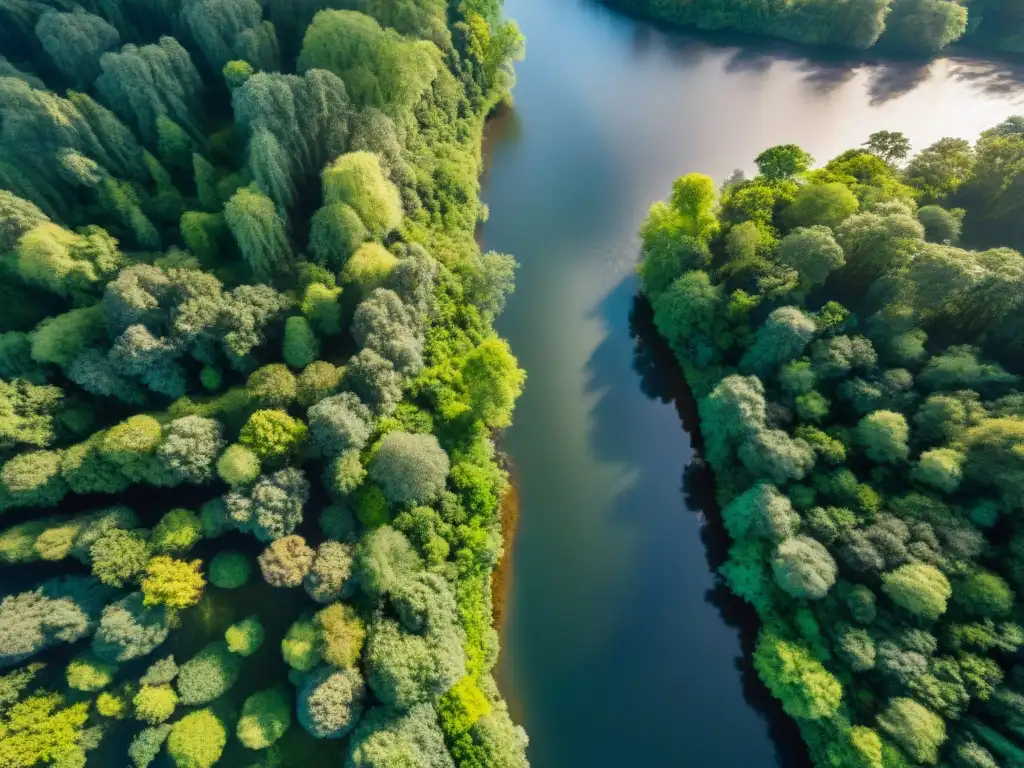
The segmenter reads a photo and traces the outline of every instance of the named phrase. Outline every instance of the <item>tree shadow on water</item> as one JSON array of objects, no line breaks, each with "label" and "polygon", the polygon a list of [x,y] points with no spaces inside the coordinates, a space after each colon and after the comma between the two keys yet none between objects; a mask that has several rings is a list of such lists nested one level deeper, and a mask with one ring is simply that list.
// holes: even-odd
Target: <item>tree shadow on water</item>
[{"label": "tree shadow on water", "polygon": [[[588,393],[596,398],[591,410],[588,443],[601,461],[626,468],[631,481],[610,506],[610,524],[634,547],[624,577],[622,606],[609,636],[596,644],[588,665],[621,670],[627,681],[603,679],[613,687],[606,694],[639,697],[668,708],[678,724],[647,731],[644,737],[655,758],[641,764],[667,764],[682,758],[710,768],[744,763],[766,765],[766,758],[781,768],[801,768],[810,765],[799,732],[757,678],[750,661],[758,623],[752,609],[730,594],[712,574],[724,558],[728,542],[715,509],[713,483],[699,456],[699,434],[695,404],[670,351],[654,330],[649,304],[637,297],[634,277],[623,279],[594,309],[592,316],[603,321],[610,332],[592,353],[586,366]],[[767,725],[767,745],[756,732],[734,732],[747,726],[749,715],[734,709],[738,700]],[[672,406],[679,421],[651,409],[650,400]],[[623,734],[629,736],[638,725],[623,723]],[[730,674],[738,674],[740,689],[731,688]],[[670,480],[679,476],[682,459],[682,488]],[[730,655],[738,643],[742,655]]]}]

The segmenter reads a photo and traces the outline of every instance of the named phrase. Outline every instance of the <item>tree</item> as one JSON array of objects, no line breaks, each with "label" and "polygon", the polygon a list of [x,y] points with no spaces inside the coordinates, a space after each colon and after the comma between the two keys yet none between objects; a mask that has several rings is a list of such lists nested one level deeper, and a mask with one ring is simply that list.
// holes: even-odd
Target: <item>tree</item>
[{"label": "tree", "polygon": [[911,146],[909,140],[903,133],[883,130],[870,134],[867,141],[862,145],[871,153],[878,156],[885,162],[891,164],[896,164],[902,161],[909,154]]},{"label": "tree", "polygon": [[892,9],[886,21],[886,29],[882,43],[916,51],[931,52],[939,51],[963,35],[967,27],[967,10],[955,4],[951,5],[940,0],[898,0],[893,3]]},{"label": "tree", "polygon": [[285,324],[285,330],[283,342],[283,357],[286,363],[293,368],[300,369],[304,368],[315,360],[319,353],[320,345],[318,340],[306,318],[301,316],[293,316],[288,318]]},{"label": "tree", "polygon": [[343,155],[322,170],[323,195],[326,206],[347,205],[353,210],[373,238],[381,239],[389,232],[397,228],[401,222],[403,213],[401,199],[398,190],[387,178],[377,156],[369,152],[351,152]]},{"label": "tree", "polygon": [[831,272],[842,267],[846,263],[842,250],[835,240],[830,229],[820,224],[805,228],[797,228],[780,241],[776,257],[780,263],[796,269],[799,274],[802,289],[806,290],[814,286],[823,284]]},{"label": "tree", "polygon": [[320,635],[319,629],[310,616],[305,615],[291,625],[287,631],[281,643],[282,657],[289,667],[300,672],[307,672],[313,669],[321,660]]},{"label": "tree", "polygon": [[357,723],[362,713],[366,696],[364,683],[358,671],[354,669],[338,670],[323,666],[306,675],[298,693],[297,713],[298,721],[307,732],[316,738],[337,739],[346,736]]},{"label": "tree", "polygon": [[254,451],[243,445],[233,444],[228,447],[217,461],[216,470],[219,477],[230,486],[244,486],[254,481],[260,474],[261,466],[259,458]]},{"label": "tree", "polygon": [[94,543],[89,550],[92,572],[101,582],[110,586],[121,588],[132,582],[145,570],[150,558],[150,548],[144,537],[138,531],[129,531],[115,528],[107,532]]},{"label": "tree", "polygon": [[258,410],[251,415],[242,429],[239,438],[241,444],[251,449],[259,459],[271,461],[280,460],[296,452],[305,440],[308,430],[303,422],[290,416],[282,410]]},{"label": "tree", "polygon": [[225,632],[225,640],[228,650],[243,657],[249,657],[258,650],[263,643],[265,636],[265,631],[257,616],[253,615],[230,626]]},{"label": "tree", "polygon": [[714,212],[716,196],[714,183],[711,178],[701,174],[689,174],[675,180],[669,202],[674,211],[681,217],[679,221],[680,233],[689,235],[699,240],[706,240],[712,236],[718,228],[718,222]]},{"label": "tree", "polygon": [[796,307],[782,307],[773,311],[758,329],[753,342],[741,360],[740,365],[741,370],[764,376],[772,373],[777,366],[791,361],[801,355],[813,338],[816,331],[815,322]]},{"label": "tree", "polygon": [[388,526],[384,525],[372,530],[360,540],[356,557],[356,569],[360,585],[365,593],[376,599],[393,593],[400,588],[403,583],[423,567],[422,562],[405,535]]},{"label": "tree", "polygon": [[897,604],[912,614],[934,621],[945,613],[952,589],[945,575],[935,567],[924,563],[909,563],[882,575],[883,582],[882,591]]},{"label": "tree", "polygon": [[736,540],[751,537],[763,538],[770,541],[781,542],[794,534],[799,526],[800,519],[786,496],[780,493],[775,486],[762,482],[755,485],[732,500],[722,511],[723,522],[731,537]]},{"label": "tree", "polygon": [[97,692],[108,686],[113,680],[118,667],[99,660],[95,655],[88,651],[71,660],[66,669],[65,674],[68,687],[74,690],[86,692]]},{"label": "tree", "polygon": [[162,605],[173,611],[187,608],[198,603],[205,585],[205,580],[200,572],[202,560],[195,560],[188,562],[161,555],[152,559],[147,566],[146,573],[141,582],[141,586],[144,597],[143,605],[149,607]]},{"label": "tree", "polygon": [[450,467],[448,456],[433,435],[412,434],[398,431],[388,433],[383,439],[369,467],[369,477],[380,486],[390,503],[401,505],[408,504],[413,505],[429,503],[439,497],[443,491]]},{"label": "tree", "polygon": [[667,340],[677,355],[688,359],[692,358],[698,367],[703,367],[716,360],[719,354],[718,349],[730,346],[729,330],[722,323],[724,297],[721,287],[712,283],[708,274],[702,271],[692,271],[684,274],[676,280],[654,301],[654,321],[659,331]]},{"label": "tree", "polygon": [[250,577],[252,568],[248,559],[245,555],[239,552],[225,550],[217,553],[209,563],[208,576],[210,583],[219,588],[226,589],[235,589],[245,585]]},{"label": "tree", "polygon": [[344,392],[319,401],[309,409],[308,414],[311,444],[322,454],[327,457],[333,457],[350,450],[360,451],[369,439],[373,423],[373,413],[352,392]]},{"label": "tree", "polygon": [[772,561],[772,569],[776,581],[783,590],[794,597],[811,600],[817,600],[823,598],[835,582],[838,568],[827,549],[820,543],[806,536],[795,536],[781,542],[775,549]]},{"label": "tree", "polygon": [[102,54],[117,47],[120,42],[119,31],[102,18],[79,9],[72,13],[61,13],[49,10],[41,14],[35,28],[35,33],[47,55],[64,76],[78,88],[86,90],[100,73],[99,60]]},{"label": "tree", "polygon": [[320,632],[322,647],[322,656],[324,661],[336,668],[355,668],[362,652],[366,631],[362,621],[351,606],[340,603],[335,603],[317,612],[314,620]]},{"label": "tree", "polygon": [[334,270],[341,270],[364,242],[370,238],[370,233],[353,207],[343,202],[330,205],[325,205],[316,212],[310,221],[309,249],[316,263]]},{"label": "tree", "polygon": [[178,696],[172,687],[167,683],[155,686],[143,685],[135,695],[133,701],[136,718],[151,725],[157,725],[164,722],[174,713],[178,700]]},{"label": "tree", "polygon": [[297,398],[297,381],[295,377],[285,364],[273,363],[259,368],[252,373],[247,380],[246,389],[253,403],[263,408],[280,409],[285,409]]},{"label": "tree", "polygon": [[872,413],[862,418],[857,427],[857,438],[869,459],[881,464],[896,464],[906,460],[909,454],[908,440],[909,436],[909,428],[905,418],[899,413],[881,410]]},{"label": "tree", "polygon": [[301,311],[313,330],[320,336],[326,336],[335,335],[341,332],[341,306],[339,302],[342,291],[340,287],[332,287],[320,282],[312,282],[307,286],[302,298]]},{"label": "tree", "polygon": [[165,467],[170,472],[181,482],[188,482],[202,484],[212,479],[214,464],[225,443],[222,435],[223,429],[218,420],[191,415],[172,420],[165,428],[163,440],[157,452],[158,457]]},{"label": "tree", "polygon": [[385,707],[374,708],[363,718],[353,738],[346,768],[375,768],[379,766],[392,765],[404,760],[423,768],[451,768],[455,765],[447,747],[433,707],[426,705],[417,705],[405,713]]},{"label": "tree", "polygon": [[331,603],[343,597],[351,585],[350,579],[353,573],[354,548],[350,545],[335,541],[328,540],[321,543],[317,549],[314,561],[309,572],[304,579],[303,586],[311,598],[321,604]]},{"label": "tree", "polygon": [[225,205],[224,213],[226,222],[255,279],[260,282],[268,282],[274,277],[287,271],[292,266],[293,254],[286,232],[285,224],[269,198],[248,188],[240,188]]},{"label": "tree", "polygon": [[160,726],[145,728],[135,736],[128,749],[128,754],[136,768],[147,768],[156,758],[171,731],[171,725],[160,725]]},{"label": "tree", "polygon": [[300,585],[312,567],[316,555],[301,536],[291,535],[273,541],[258,558],[260,568],[267,583],[275,587],[295,587]]},{"label": "tree", "polygon": [[314,361],[299,374],[297,385],[297,399],[300,406],[308,408],[333,394],[340,384],[342,372],[336,365],[323,361]]},{"label": "tree", "polygon": [[963,454],[951,449],[933,449],[922,453],[917,464],[911,471],[911,478],[944,493],[953,493],[960,484],[963,473],[962,467],[964,459]]},{"label": "tree", "polygon": [[1015,605],[1015,595],[1003,578],[993,572],[982,570],[976,570],[954,583],[952,596],[954,604],[968,615],[983,618],[996,619],[1006,617]]},{"label": "tree", "polygon": [[835,229],[843,221],[857,212],[859,205],[857,198],[846,185],[838,182],[812,183],[800,188],[789,207],[784,211],[784,219],[793,228],[821,225]]},{"label": "tree", "polygon": [[292,721],[291,702],[282,688],[276,687],[260,691],[247,697],[242,708],[242,713],[237,725],[236,734],[240,742],[248,749],[257,750],[267,749],[279,740],[289,729]]},{"label": "tree", "polygon": [[915,761],[928,765],[936,764],[938,760],[938,749],[945,742],[947,737],[945,724],[942,718],[913,699],[897,697],[891,700],[885,711],[878,715],[877,720],[879,727]]},{"label": "tree", "polygon": [[428,41],[408,41],[392,29],[384,29],[371,17],[357,12],[327,10],[316,14],[304,37],[298,63],[299,72],[321,69],[334,73],[344,81],[352,101],[360,107],[378,107],[387,114],[398,116],[406,114],[434,79],[440,64],[440,51]]},{"label": "tree", "polygon": [[937,205],[927,205],[918,209],[917,214],[918,219],[924,228],[926,240],[933,243],[955,245],[959,239],[962,228],[962,221],[964,213],[962,209],[947,210]]},{"label": "tree", "polygon": [[229,519],[242,530],[252,532],[262,541],[270,541],[290,535],[302,521],[302,511],[309,495],[309,485],[302,471],[292,468],[287,468],[268,475],[261,476],[248,492],[233,491],[224,497]]},{"label": "tree", "polygon": [[924,193],[926,199],[937,200],[956,191],[971,175],[976,160],[974,151],[969,141],[963,139],[946,137],[940,140],[921,151],[909,161],[904,173],[905,182]]},{"label": "tree", "polygon": [[508,343],[496,336],[485,340],[467,355],[461,366],[462,379],[470,394],[471,412],[489,428],[500,429],[510,425],[512,411],[525,383],[526,375],[518,366],[516,358],[512,355]]},{"label": "tree", "polygon": [[418,703],[435,702],[465,674],[465,656],[459,636],[454,627],[433,630],[425,635],[408,634],[399,624],[389,619],[382,619],[371,625],[365,656],[368,684],[378,698],[387,705],[406,710]]},{"label": "tree", "polygon": [[194,547],[202,538],[202,525],[197,515],[190,510],[180,508],[171,510],[162,517],[153,529],[150,539],[150,545],[155,553],[170,555],[184,555]]},{"label": "tree", "polygon": [[754,663],[759,675],[773,695],[781,701],[783,708],[790,716],[804,720],[817,720],[833,716],[838,711],[842,696],[842,685],[805,648],[768,631],[762,630],[754,654]]},{"label": "tree", "polygon": [[796,144],[787,144],[773,147],[764,151],[755,158],[755,162],[761,175],[772,181],[780,181],[805,172],[813,162],[813,158]]},{"label": "tree", "polygon": [[166,607],[162,605],[146,606],[142,592],[135,592],[103,609],[98,628],[92,640],[92,650],[102,661],[122,663],[149,654],[167,638],[170,627]]},{"label": "tree", "polygon": [[221,757],[227,738],[226,730],[220,719],[209,709],[201,709],[188,714],[173,724],[167,742],[168,752],[178,768],[211,768]]},{"label": "tree", "polygon": [[234,685],[240,675],[242,662],[241,657],[231,652],[223,640],[218,640],[207,645],[196,655],[181,665],[176,683],[181,703],[187,706],[205,704],[221,696]]}]

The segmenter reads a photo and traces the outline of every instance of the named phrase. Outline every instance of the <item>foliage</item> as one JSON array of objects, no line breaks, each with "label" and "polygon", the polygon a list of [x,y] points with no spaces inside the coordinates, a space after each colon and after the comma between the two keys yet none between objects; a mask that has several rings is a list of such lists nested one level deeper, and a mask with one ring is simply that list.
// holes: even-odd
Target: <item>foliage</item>
[{"label": "foliage", "polygon": [[346,736],[358,722],[364,708],[365,686],[359,672],[353,669],[338,670],[323,666],[306,675],[298,692],[297,715],[299,722],[308,733],[316,738],[337,739]]},{"label": "foliage", "polygon": [[265,631],[257,616],[251,616],[229,627],[225,632],[225,641],[229,650],[243,657],[248,657],[257,651],[264,641]]},{"label": "foliage", "polygon": [[103,534],[89,549],[92,572],[102,583],[115,587],[124,587],[139,577],[149,562],[151,550],[147,540],[138,532],[114,528]]},{"label": "foliage", "polygon": [[449,458],[433,435],[419,435],[397,431],[388,433],[380,443],[369,469],[369,477],[380,486],[390,503],[416,505],[428,503],[441,496],[450,467]]},{"label": "foliage", "polygon": [[146,567],[146,572],[141,581],[141,587],[144,598],[143,603],[146,607],[162,605],[172,611],[187,608],[199,602],[206,582],[200,570],[203,561],[195,560],[189,562],[162,555],[153,558]]},{"label": "foliage", "polygon": [[143,685],[133,698],[133,702],[136,718],[151,725],[157,725],[167,720],[173,713],[177,705],[178,697],[175,691],[168,683],[158,685]]},{"label": "foliage", "polygon": [[291,535],[273,541],[258,558],[259,565],[266,583],[276,587],[298,587],[310,571],[316,555],[301,536]]}]

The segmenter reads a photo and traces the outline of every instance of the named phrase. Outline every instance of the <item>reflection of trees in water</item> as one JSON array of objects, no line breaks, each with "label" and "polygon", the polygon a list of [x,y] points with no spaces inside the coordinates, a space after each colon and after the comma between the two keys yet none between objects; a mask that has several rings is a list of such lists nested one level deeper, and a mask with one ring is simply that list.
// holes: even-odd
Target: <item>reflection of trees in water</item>
[{"label": "reflection of trees in water", "polygon": [[967,83],[973,88],[988,95],[1004,96],[1016,99],[1024,99],[1024,61],[1017,59],[966,59],[957,58],[949,60],[951,74],[957,81]]},{"label": "reflection of trees in water", "polygon": [[[726,56],[724,69],[728,73],[764,74],[777,62],[791,63],[802,75],[804,82],[817,93],[828,94],[849,82],[861,72],[867,72],[870,104],[877,106],[907,94],[927,80],[938,60],[909,59],[840,49],[815,48],[764,38],[728,33],[681,29],[619,13],[620,18],[631,26],[629,31],[632,51],[637,58],[660,53],[681,67],[696,67],[709,56]],[[1012,58],[979,58],[957,57],[948,59],[950,76],[989,96],[1024,99],[1024,61]],[[583,0],[588,6],[600,6],[603,0]]]},{"label": "reflection of trees in water", "polygon": [[[713,475],[701,456],[702,444],[695,398],[686,383],[671,351],[654,326],[651,306],[638,294],[634,299],[629,317],[629,330],[634,342],[634,368],[640,377],[640,388],[647,396],[662,402],[673,401],[684,430],[690,435],[693,452],[683,468],[681,490],[686,508],[701,516],[701,538],[709,568],[715,573],[727,557],[729,539],[718,512]],[[723,621],[738,632],[742,653],[736,662],[745,701],[763,716],[768,724],[770,736],[777,747],[780,764],[789,768],[802,768],[810,764],[802,739],[794,722],[782,712],[780,703],[772,697],[755,672],[752,661],[759,621],[752,607],[731,593],[721,581],[716,579],[715,585],[706,593],[705,600],[716,607]]]}]

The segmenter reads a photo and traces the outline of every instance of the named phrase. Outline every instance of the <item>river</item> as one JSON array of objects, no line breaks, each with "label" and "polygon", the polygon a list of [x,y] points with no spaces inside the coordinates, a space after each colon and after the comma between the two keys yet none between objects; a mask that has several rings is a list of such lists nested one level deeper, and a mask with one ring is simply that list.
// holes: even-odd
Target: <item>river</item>
[{"label": "river", "polygon": [[673,370],[634,308],[638,226],[651,202],[665,196],[675,176],[697,171],[721,181],[738,167],[751,172],[755,155],[772,144],[796,142],[823,161],[881,129],[904,131],[918,149],[947,134],[969,138],[1024,107],[1023,76],[1013,65],[954,58],[927,63],[860,60],[769,43],[662,31],[588,0],[506,0],[506,14],[519,22],[528,40],[528,58],[519,66],[514,109],[491,124],[484,195],[492,214],[481,234],[486,247],[515,254],[521,262],[516,291],[498,325],[528,372],[527,386],[502,445],[514,464],[520,506],[499,678],[516,717],[531,735],[530,758],[536,768],[674,767],[717,768],[793,768],[805,764],[798,738],[743,661],[743,644],[750,645],[749,614],[715,586],[712,569],[723,549],[717,527],[704,524],[706,490],[691,442],[692,421],[682,427],[674,399],[686,404]]}]

